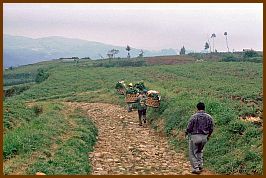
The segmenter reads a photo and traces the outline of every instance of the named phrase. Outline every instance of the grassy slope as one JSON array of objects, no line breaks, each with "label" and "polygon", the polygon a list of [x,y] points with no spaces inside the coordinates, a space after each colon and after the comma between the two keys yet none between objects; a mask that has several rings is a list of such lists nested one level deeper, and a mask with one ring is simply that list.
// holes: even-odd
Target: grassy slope
[{"label": "grassy slope", "polygon": [[[55,68],[49,70],[50,75],[48,79],[42,83],[34,86],[20,95],[12,97],[13,100],[28,101],[48,101],[56,99],[60,101],[106,102],[124,105],[123,97],[115,94],[114,87],[115,83],[119,80],[123,79],[129,82],[144,80],[146,85],[151,89],[160,90],[162,97],[162,102],[159,110],[149,109],[149,118],[152,122],[155,129],[159,124],[163,122],[163,132],[169,136],[172,142],[178,150],[186,150],[187,145],[185,139],[180,136],[184,130],[190,117],[195,111],[195,104],[199,101],[205,101],[207,108],[207,112],[213,115],[216,125],[213,137],[208,144],[205,151],[206,166],[210,169],[215,172],[226,174],[240,173],[247,174],[262,174],[262,129],[250,123],[243,122],[239,120],[239,116],[252,115],[258,115],[260,110],[262,110],[262,65],[254,63],[227,63],[206,62],[193,64],[164,66],[126,67],[102,68],[104,67],[93,68],[81,63],[77,65],[71,64],[59,65]],[[255,101],[257,104],[250,105],[249,101]],[[232,99],[240,96],[243,100]]]},{"label": "grassy slope", "polygon": [[39,171],[43,172],[50,175],[67,174],[88,174],[91,169],[87,156],[88,152],[92,151],[93,146],[96,141],[97,131],[94,125],[86,116],[82,111],[76,110],[72,111],[61,103],[53,102],[43,102],[33,103],[31,107],[27,106],[22,101],[18,102],[12,99],[6,102],[5,109],[4,121],[10,120],[14,120],[17,122],[11,122],[10,127],[6,128],[4,135],[3,151],[4,161],[4,174],[34,174]]}]

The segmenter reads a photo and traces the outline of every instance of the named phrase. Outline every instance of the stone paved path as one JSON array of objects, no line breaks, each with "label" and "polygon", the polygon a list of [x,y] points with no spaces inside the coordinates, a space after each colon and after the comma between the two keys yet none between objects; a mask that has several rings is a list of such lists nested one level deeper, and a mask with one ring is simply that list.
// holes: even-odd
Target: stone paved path
[{"label": "stone paved path", "polygon": [[[67,103],[72,107],[79,107],[87,111],[87,113],[97,126],[99,132],[98,139],[93,151],[89,156],[93,168],[92,175],[150,175],[185,175],[190,174],[190,167],[189,163],[182,153],[178,153],[169,147],[167,139],[165,137],[161,136],[148,127],[140,126],[138,124],[137,112],[135,111],[128,113],[125,109],[115,105],[100,103]],[[202,174],[209,174],[208,171]]]}]

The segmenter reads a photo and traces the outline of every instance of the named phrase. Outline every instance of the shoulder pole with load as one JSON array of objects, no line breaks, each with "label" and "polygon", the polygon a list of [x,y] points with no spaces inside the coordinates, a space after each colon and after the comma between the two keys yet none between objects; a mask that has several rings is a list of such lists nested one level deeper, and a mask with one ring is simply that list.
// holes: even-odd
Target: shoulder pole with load
[{"label": "shoulder pole with load", "polygon": [[125,102],[128,103],[135,103],[137,100],[138,95],[139,91],[134,87],[133,88],[133,84],[131,83],[127,86],[129,87],[126,91]]},{"label": "shoulder pole with load", "polygon": [[139,94],[139,92],[146,90],[147,92],[147,96],[146,105],[149,107],[158,108],[160,105],[161,96],[160,96],[158,91],[153,90],[149,90],[147,91],[147,89],[145,86],[143,81],[134,84],[134,85],[131,83],[130,82],[127,86],[124,81],[118,81],[115,87],[117,89],[117,93],[123,95],[125,95],[125,102],[128,104],[132,104],[137,102]]},{"label": "shoulder pole with load", "polygon": [[126,90],[126,86],[124,82],[125,81],[118,81],[115,87],[116,89],[118,94],[123,95],[125,94]]},{"label": "shoulder pole with load", "polygon": [[160,92],[153,90],[149,90],[147,93],[147,98],[146,105],[150,107],[158,108],[160,105],[161,96],[160,98],[159,93]]}]

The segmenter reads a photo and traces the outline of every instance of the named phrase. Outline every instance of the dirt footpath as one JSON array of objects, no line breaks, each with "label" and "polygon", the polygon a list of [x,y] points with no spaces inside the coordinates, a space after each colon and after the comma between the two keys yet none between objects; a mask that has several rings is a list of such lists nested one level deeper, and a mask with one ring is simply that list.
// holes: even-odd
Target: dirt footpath
[{"label": "dirt footpath", "polygon": [[[190,165],[188,161],[182,153],[178,153],[169,147],[167,139],[164,137],[160,136],[154,131],[148,127],[139,126],[138,121],[137,112],[135,111],[129,113],[122,107],[115,105],[100,103],[67,103],[71,107],[79,107],[85,110],[90,118],[94,121],[99,131],[98,140],[94,148],[94,152],[89,155],[93,168],[92,175],[118,175],[120,174],[127,175],[185,175],[190,174]],[[203,173],[205,175],[210,173]]]}]

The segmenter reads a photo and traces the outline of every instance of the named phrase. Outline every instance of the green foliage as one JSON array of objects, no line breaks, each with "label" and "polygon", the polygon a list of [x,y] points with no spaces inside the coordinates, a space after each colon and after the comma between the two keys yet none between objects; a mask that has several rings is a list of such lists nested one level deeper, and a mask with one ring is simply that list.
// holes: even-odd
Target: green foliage
[{"label": "green foliage", "polygon": [[[258,150],[262,148],[256,150],[254,146],[258,144],[253,142],[254,143],[249,144],[244,141],[242,136],[238,134],[230,137],[230,133],[225,130],[223,130],[222,134],[217,135],[215,138],[210,139],[208,146],[205,151],[205,158],[207,157],[206,165],[211,167],[217,172],[224,174],[246,174],[251,175],[258,174],[262,174],[262,152]],[[224,155],[218,157],[214,156],[214,155],[222,154]],[[216,142],[219,143],[220,144],[216,144]],[[208,159],[209,155],[211,157]]]},{"label": "green foliage", "polygon": [[21,85],[14,86],[7,88],[9,89],[4,90],[4,97],[10,97],[14,95],[18,95],[23,92],[29,89],[31,85],[32,84],[23,84]]},{"label": "green foliage", "polygon": [[152,93],[148,96],[155,100],[159,100],[159,95],[156,93]]},{"label": "green foliage", "polygon": [[247,58],[244,58],[244,61],[250,62],[261,63],[263,62],[263,58],[261,57],[251,57]]},{"label": "green foliage", "polygon": [[228,128],[230,132],[235,133],[241,134],[242,135],[246,128],[246,126],[242,121],[238,120],[237,120],[235,121],[234,121],[230,123],[229,124]]},{"label": "green foliage", "polygon": [[35,80],[36,83],[40,83],[46,80],[49,76],[49,74],[45,71],[43,70],[45,69],[39,69],[38,68],[37,73]]},{"label": "green foliage", "polygon": [[[7,159],[13,156],[32,152],[50,143],[51,137],[52,136],[47,133],[47,130],[42,130],[39,128],[34,127],[35,123],[31,123],[33,124],[24,125],[23,127],[20,127],[11,132],[7,132],[4,136],[3,149],[3,155],[4,159]],[[42,128],[45,129],[45,128],[46,127]]]},{"label": "green foliage", "polygon": [[[36,115],[30,117],[30,115],[24,116],[28,118],[27,123],[22,124],[18,127],[6,131],[4,137],[3,150],[4,160],[17,154],[26,154],[41,148],[43,146],[50,143],[53,135],[57,134],[59,129],[54,127],[55,125],[60,128],[60,126],[63,127],[62,119],[58,118],[55,113],[50,112],[42,116],[37,117]],[[23,105],[17,105],[16,111],[28,112],[33,111],[33,109],[29,110],[24,108]]]},{"label": "green foliage", "polygon": [[3,108],[4,112],[3,122],[4,128],[5,130],[10,129],[16,128],[18,126],[28,122],[36,117],[36,115],[32,109],[27,107],[26,106],[22,101],[18,100],[7,100],[3,102],[5,103],[4,104]]},{"label": "green foliage", "polygon": [[236,56],[231,54],[230,56],[230,54],[225,56],[222,58],[222,61],[227,62],[231,62],[229,61],[236,62],[240,61],[240,59],[236,57]]},{"label": "green foliage", "polygon": [[259,55],[256,51],[252,50],[248,50],[250,51],[245,51],[243,57],[245,58],[249,58],[258,57]]},{"label": "green foliage", "polygon": [[244,135],[244,139],[247,144],[249,143],[254,144],[254,140],[256,140],[260,138],[262,134],[263,134],[261,129],[259,129],[254,126],[250,126],[246,128],[246,131]]},{"label": "green foliage", "polygon": [[[128,81],[145,81],[145,85],[150,88],[159,91],[162,98],[161,103],[159,108],[148,108],[148,118],[154,128],[159,128],[156,122],[163,120],[163,131],[171,137],[173,131],[183,132],[186,128],[189,118],[195,113],[197,102],[202,101],[205,103],[207,112],[213,116],[215,124],[215,130],[210,140],[206,146],[205,155],[205,160],[206,168],[218,173],[227,174],[241,173],[242,174],[262,174],[262,131],[251,123],[243,123],[239,120],[239,116],[251,114],[256,114],[256,109],[247,104],[234,96],[239,96],[247,101],[252,100],[256,101],[256,107],[262,111],[262,102],[261,98],[262,88],[262,63],[240,62],[215,62],[197,63],[180,65],[133,67],[93,67],[99,64],[106,65],[110,62],[106,60],[82,63],[76,66],[68,63],[61,63],[54,68],[49,69],[49,78],[44,82],[34,86],[19,95],[12,97],[12,100],[24,101],[39,100],[50,102],[52,100],[86,102],[105,102],[124,106],[124,96],[117,95],[113,88],[115,82],[121,80],[121,75]],[[37,161],[28,171],[32,173],[41,167],[50,174],[56,174],[52,169],[55,165],[55,159],[46,159],[42,162]],[[187,152],[187,143],[185,139],[173,137],[171,141],[177,149]],[[46,117],[46,121],[63,122],[60,116],[54,116],[50,117],[46,116],[44,107],[43,112],[38,118]],[[60,168],[57,173],[73,174],[77,173],[66,165],[67,169]],[[76,164],[69,160],[67,164],[74,164],[74,168],[78,169]],[[85,173],[85,169],[81,168],[81,174]],[[109,64],[116,65],[113,59]],[[69,151],[72,155],[75,150],[80,148],[73,148],[73,152]],[[80,143],[72,140],[69,144],[76,143]],[[40,128],[49,130],[51,128],[43,128],[41,124]],[[221,57],[223,54],[217,53],[216,55]],[[249,153],[250,149],[255,154]],[[5,109],[4,115],[8,113]],[[8,152],[12,154],[12,149]],[[31,110],[34,117],[35,113]],[[19,68],[15,70],[23,70]],[[60,125],[57,129],[61,129]]]},{"label": "green foliage", "polygon": [[40,159],[34,164],[29,167],[27,171],[29,174],[33,174],[38,171],[42,170],[41,171],[49,175],[86,175],[90,173],[92,167],[88,163],[88,152],[91,152],[94,145],[96,141],[97,130],[90,121],[86,118],[82,117],[78,114],[74,114],[71,118],[75,120],[79,126],[78,128],[74,129],[75,135],[60,145],[60,146],[53,157],[48,159]]},{"label": "green foliage", "polygon": [[115,86],[115,89],[118,89],[125,88],[125,84],[120,82],[117,82]]},{"label": "green foliage", "polygon": [[138,82],[134,84],[134,87],[138,89],[139,91],[143,91],[144,89],[147,90],[146,85],[145,87],[144,82]]},{"label": "green foliage", "polygon": [[223,56],[221,61],[226,62],[241,62],[239,61],[245,62],[249,62],[262,63],[263,59],[261,55],[260,57],[255,51],[246,51],[243,56],[244,57],[240,56],[239,56],[235,54],[230,54]]},{"label": "green foliage", "polygon": [[[96,141],[97,130],[92,121],[91,121],[79,110],[75,110],[75,112],[67,115],[63,113],[66,108],[61,104],[55,103],[41,103],[37,105],[43,108],[43,113],[31,120],[26,124],[8,131],[4,134],[3,155],[5,160],[12,159],[15,155],[18,160],[19,157],[22,165],[28,166],[26,172],[33,175],[39,171],[52,175],[65,174],[88,174],[92,170],[88,158],[88,152],[91,152]],[[4,168],[6,174],[16,168],[17,164]],[[37,152],[38,157],[30,156],[32,155],[36,155]],[[72,124],[68,124],[69,120],[71,120]],[[30,164],[28,163],[29,159],[32,160]],[[67,138],[67,140],[63,139]]]},{"label": "green foliage", "polygon": [[4,77],[4,86],[9,86],[21,84],[27,83],[34,82],[35,73],[27,72],[29,73],[15,73],[15,69],[14,71],[5,73],[4,74],[3,79]]},{"label": "green foliage", "polygon": [[[59,61],[55,61],[55,60],[53,61],[48,61],[42,62],[35,64],[31,64],[14,68],[11,70],[5,70],[4,73],[4,86],[9,86],[27,83],[31,83],[36,81],[35,80],[37,74],[37,70],[40,68],[41,68],[46,71],[58,66]],[[90,62],[85,62],[88,63]]]},{"label": "green foliage", "polygon": [[89,174],[91,170],[91,166],[88,161],[88,152],[91,152],[94,145],[96,141],[97,132],[96,128],[91,121],[84,117],[80,112],[76,110],[74,114],[69,117],[74,120],[79,126],[75,128],[71,128],[68,132],[72,132],[76,133],[66,141],[60,145],[52,158],[40,159],[34,164],[30,166],[27,170],[28,174],[34,174],[38,171],[42,170],[41,171],[49,175],[85,175]]},{"label": "green foliage", "polygon": [[43,112],[43,108],[42,107],[38,105],[34,105],[33,108],[34,113],[37,115],[41,114]]},{"label": "green foliage", "polygon": [[135,88],[130,88],[126,90],[126,94],[135,94],[139,93],[139,90]]}]

